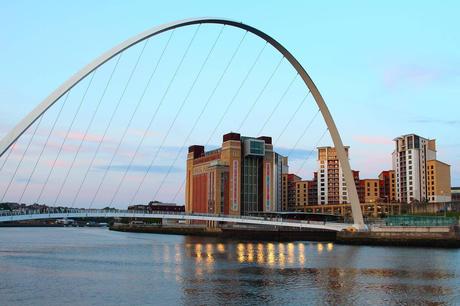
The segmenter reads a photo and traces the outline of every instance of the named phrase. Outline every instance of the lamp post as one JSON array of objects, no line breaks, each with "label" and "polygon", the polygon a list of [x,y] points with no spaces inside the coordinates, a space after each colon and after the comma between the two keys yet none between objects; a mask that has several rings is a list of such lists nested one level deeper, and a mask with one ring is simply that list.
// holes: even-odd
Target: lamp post
[{"label": "lamp post", "polygon": [[444,200],[444,196],[443,198],[444,192],[442,189],[440,192],[441,196],[441,200],[444,205],[443,204],[444,210],[444,217],[445,217],[447,216],[446,211],[446,202]]}]

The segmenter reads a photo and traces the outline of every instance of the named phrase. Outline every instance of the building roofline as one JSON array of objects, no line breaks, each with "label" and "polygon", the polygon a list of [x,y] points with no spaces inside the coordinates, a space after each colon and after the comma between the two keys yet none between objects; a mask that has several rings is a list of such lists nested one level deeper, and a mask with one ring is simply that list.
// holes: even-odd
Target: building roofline
[{"label": "building roofline", "polygon": [[451,165],[444,162],[440,161],[436,159],[431,159],[433,160],[427,160],[427,163],[431,161],[439,162],[440,163],[446,165],[450,167]]},{"label": "building roofline", "polygon": [[426,140],[436,140],[434,139],[426,138],[414,133],[410,133],[408,134],[404,134],[393,139],[393,141],[395,141],[402,138],[409,136],[416,136],[420,138],[422,138]]}]

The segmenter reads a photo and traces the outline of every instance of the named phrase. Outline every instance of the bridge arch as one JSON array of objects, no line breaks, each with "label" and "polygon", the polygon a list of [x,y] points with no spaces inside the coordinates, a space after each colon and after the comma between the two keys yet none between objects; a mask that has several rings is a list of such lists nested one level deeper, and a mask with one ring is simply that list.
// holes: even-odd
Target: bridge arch
[{"label": "bridge arch", "polygon": [[125,50],[138,43],[149,38],[164,32],[183,27],[199,24],[218,24],[230,26],[242,29],[252,33],[264,40],[272,46],[284,56],[301,77],[307,87],[310,91],[325,121],[336,149],[337,155],[342,167],[345,180],[348,192],[348,198],[351,204],[352,214],[355,227],[360,228],[365,227],[356,187],[347,155],[337,128],[326,104],[319,91],[306,71],[293,55],[282,45],[272,37],[258,29],[244,23],[226,19],[207,17],[203,18],[195,18],[171,22],[152,28],[132,37],[109,50],[94,60],[72,76],[48,96],[16,125],[0,142],[0,158],[23,133],[45,112],[66,93],[92,72],[111,59]]}]

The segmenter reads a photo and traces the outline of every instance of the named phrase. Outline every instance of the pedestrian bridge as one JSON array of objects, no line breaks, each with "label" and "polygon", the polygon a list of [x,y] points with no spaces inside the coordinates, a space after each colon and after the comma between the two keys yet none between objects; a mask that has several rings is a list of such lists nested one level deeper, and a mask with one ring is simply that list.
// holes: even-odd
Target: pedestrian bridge
[{"label": "pedestrian bridge", "polygon": [[62,219],[67,218],[71,219],[80,218],[94,218],[98,217],[111,218],[136,218],[153,219],[186,220],[210,221],[257,225],[278,226],[305,229],[310,229],[336,231],[341,231],[346,228],[353,227],[353,224],[332,222],[310,221],[289,220],[278,218],[270,218],[243,216],[213,215],[209,214],[195,214],[172,212],[161,212],[157,211],[149,212],[145,211],[117,210],[86,210],[72,209],[65,211],[54,210],[52,211],[31,211],[9,212],[0,212],[0,222],[22,221],[46,219]]}]

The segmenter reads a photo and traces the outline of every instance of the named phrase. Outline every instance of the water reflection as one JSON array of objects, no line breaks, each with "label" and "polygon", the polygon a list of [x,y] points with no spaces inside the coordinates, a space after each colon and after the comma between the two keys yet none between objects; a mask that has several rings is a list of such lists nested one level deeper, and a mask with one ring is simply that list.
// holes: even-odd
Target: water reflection
[{"label": "water reflection", "polygon": [[324,247],[322,243],[318,243],[317,246],[317,250],[320,255],[323,251]]},{"label": "water reflection", "polygon": [[[194,249],[188,254],[195,259],[195,264],[206,264],[209,268],[215,263],[217,258],[224,258],[231,261],[234,257],[237,262],[242,264],[249,263],[265,264],[271,267],[275,267],[282,268],[286,266],[297,265],[297,264],[304,265],[306,261],[307,253],[310,252],[312,256],[321,256],[324,250],[331,253],[334,249],[334,243],[327,243],[326,246],[322,243],[310,244],[315,247],[307,249],[304,242],[292,243],[274,243],[270,242],[266,243],[260,242],[255,243],[251,242],[239,242],[234,245],[232,244],[225,245],[220,243],[194,243],[196,244],[186,243],[186,250]],[[175,245],[175,261],[179,262],[183,259],[178,245]],[[165,249],[163,255],[165,261],[169,260],[169,250]]]},{"label": "water reflection", "polygon": [[[331,243],[299,243],[245,242],[229,243],[224,246],[221,242],[205,243],[206,260],[196,261],[194,283],[185,284],[194,288],[186,301],[191,304],[200,303],[195,297],[206,292],[200,290],[202,284],[212,291],[206,291],[207,297],[207,303],[214,304],[224,303],[244,297],[254,299],[254,295],[242,288],[264,288],[263,293],[258,295],[255,304],[271,302],[275,303],[279,297],[264,289],[271,287],[294,288],[316,288],[317,292],[314,298],[316,302],[335,305],[354,304],[369,304],[369,293],[378,297],[382,304],[404,304],[409,300],[414,304],[429,304],[434,300],[429,296],[444,295],[453,295],[453,290],[440,285],[432,285],[401,284],[400,280],[405,278],[415,280],[432,279],[447,279],[456,277],[454,273],[423,272],[386,269],[364,269],[340,267],[333,266],[347,262],[353,263],[351,258],[360,256],[356,248],[347,248],[345,252],[341,252],[335,261],[328,261],[326,266],[308,267],[307,256],[311,258],[310,264],[318,259],[335,251],[335,245]],[[195,243],[195,255],[198,259],[204,251],[202,243]],[[417,297],[411,300],[407,298],[407,292],[417,292]],[[290,302],[302,304],[306,301],[298,297]],[[362,290],[368,291],[367,298],[363,298]],[[230,261],[237,265],[228,269]],[[216,272],[219,277],[212,277]]]},{"label": "water reflection", "polygon": [[265,257],[264,254],[264,245],[262,243],[258,243],[257,248],[257,263],[259,264],[263,264],[264,262]]},{"label": "water reflection", "polygon": [[[209,238],[104,232],[100,229],[94,229],[95,235],[76,229],[57,230],[53,229],[1,229],[0,234],[0,272],[0,293],[2,305],[28,304],[61,305],[65,303],[84,305],[108,304],[127,305],[163,304],[208,305],[232,304],[251,305],[262,304],[365,305],[460,305],[460,250],[414,249],[406,248],[360,247],[310,242],[276,243],[252,241],[225,241]],[[76,292],[86,292],[75,301]],[[73,300],[62,300],[66,296]],[[88,286],[88,279],[94,280]]]},{"label": "water reflection", "polygon": [[304,244],[300,242],[298,245],[298,259],[300,264],[303,265],[305,262],[305,246]]}]

